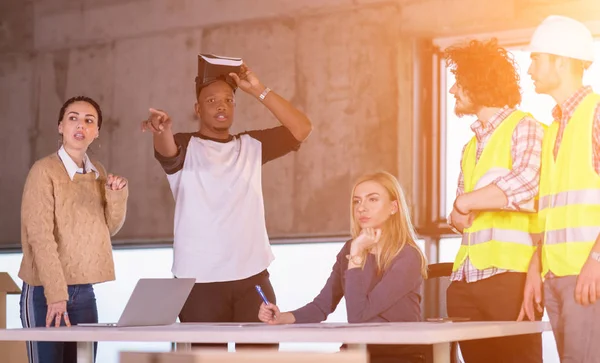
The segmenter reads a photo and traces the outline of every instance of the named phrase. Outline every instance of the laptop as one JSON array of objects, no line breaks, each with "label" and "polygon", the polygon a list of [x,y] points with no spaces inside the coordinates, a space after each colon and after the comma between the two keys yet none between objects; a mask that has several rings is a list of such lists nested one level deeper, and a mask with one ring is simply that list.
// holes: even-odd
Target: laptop
[{"label": "laptop", "polygon": [[85,323],[77,324],[77,326],[96,327],[106,326],[112,327],[158,326],[174,324],[190,293],[195,283],[195,278],[168,278],[144,279],[138,281],[117,323]]}]

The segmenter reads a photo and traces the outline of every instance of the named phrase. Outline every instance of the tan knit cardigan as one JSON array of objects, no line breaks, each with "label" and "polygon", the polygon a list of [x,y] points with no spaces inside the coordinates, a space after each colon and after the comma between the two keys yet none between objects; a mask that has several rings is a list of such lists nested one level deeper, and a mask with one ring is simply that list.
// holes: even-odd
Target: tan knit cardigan
[{"label": "tan knit cardigan", "polygon": [[56,152],[34,163],[28,175],[24,189],[21,210],[21,239],[23,251],[23,257],[20,268],[19,277],[28,284],[34,286],[43,286],[48,304],[61,301],[68,300],[67,285],[96,283],[114,280],[115,276],[111,241],[110,237],[119,231],[125,221],[128,192],[128,186],[118,191],[113,191],[106,188],[106,172],[103,166],[96,160],[91,161],[101,173],[97,180],[94,173],[76,174],[72,181]]}]

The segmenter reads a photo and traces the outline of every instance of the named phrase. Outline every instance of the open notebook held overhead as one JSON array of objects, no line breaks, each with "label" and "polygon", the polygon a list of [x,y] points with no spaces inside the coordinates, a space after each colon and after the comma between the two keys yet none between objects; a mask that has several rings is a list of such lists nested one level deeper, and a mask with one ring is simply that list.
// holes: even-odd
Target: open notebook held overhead
[{"label": "open notebook held overhead", "polygon": [[229,84],[234,90],[237,88],[237,83],[228,75],[231,73],[239,74],[243,63],[243,59],[239,58],[219,56],[212,54],[198,54],[198,75],[195,80],[196,84],[196,89],[201,88],[217,80],[223,80]]}]

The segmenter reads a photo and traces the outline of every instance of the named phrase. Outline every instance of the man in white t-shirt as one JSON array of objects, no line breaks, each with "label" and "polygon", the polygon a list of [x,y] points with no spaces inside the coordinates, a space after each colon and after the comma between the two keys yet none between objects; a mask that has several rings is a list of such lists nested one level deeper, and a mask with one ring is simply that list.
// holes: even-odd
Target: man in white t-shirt
[{"label": "man in white t-shirt", "polygon": [[[207,81],[197,80],[195,112],[200,121],[198,132],[173,134],[171,128],[172,122],[167,112],[151,109],[149,118],[142,122],[142,130],[152,132],[156,157],[166,173],[175,201],[173,274],[177,277],[196,278],[197,282],[180,314],[181,322],[258,322],[257,314],[262,301],[253,286],[260,285],[271,303],[276,301],[267,270],[273,258],[266,229],[261,180],[261,165],[296,150],[312,131],[311,122],[305,115],[276,93],[263,85],[246,66],[242,65],[240,73]],[[248,131],[234,136],[229,133],[233,120],[235,107],[235,91],[237,87],[263,103],[283,125],[269,129]]]}]

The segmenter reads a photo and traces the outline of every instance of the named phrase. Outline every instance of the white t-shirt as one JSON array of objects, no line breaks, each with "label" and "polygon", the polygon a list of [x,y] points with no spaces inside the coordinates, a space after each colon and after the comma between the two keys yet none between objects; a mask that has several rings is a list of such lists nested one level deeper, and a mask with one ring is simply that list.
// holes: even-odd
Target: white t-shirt
[{"label": "white t-shirt", "polygon": [[166,158],[155,152],[165,171],[176,203],[174,226],[174,259],[172,271],[176,277],[193,277],[198,282],[215,282],[240,280],[254,275],[266,269],[274,258],[270,246],[266,229],[262,188],[262,164],[298,149],[300,143],[282,126],[271,129],[253,131],[233,136],[226,140],[211,139],[196,133],[175,134],[175,140],[179,150],[175,157]]}]

